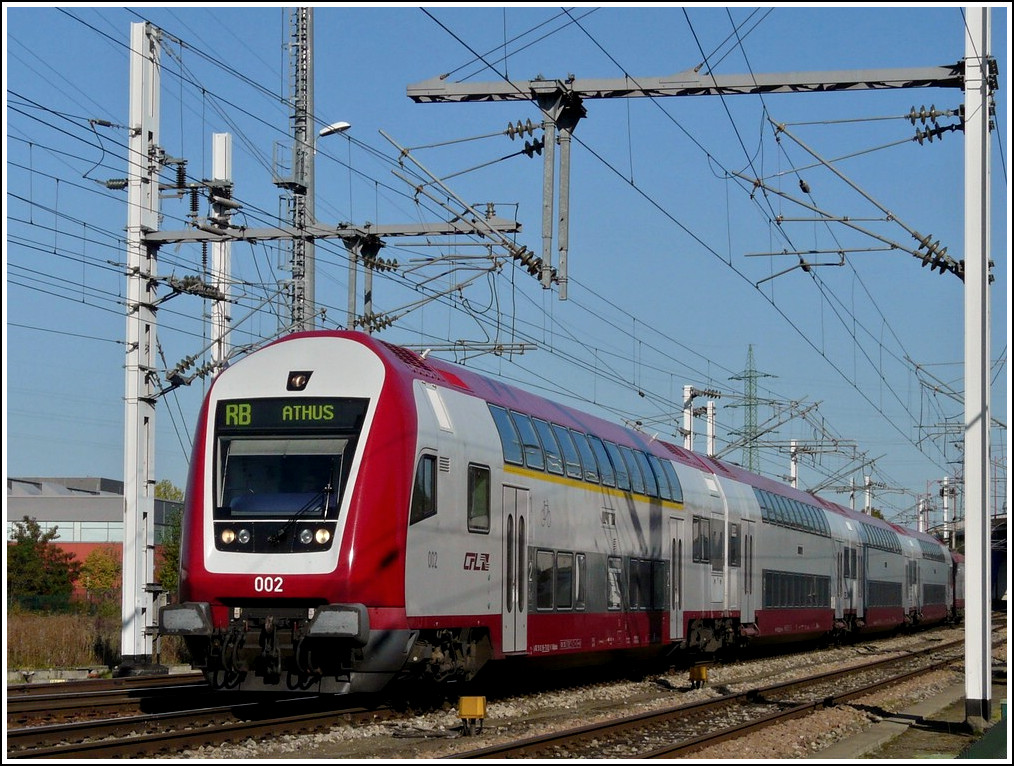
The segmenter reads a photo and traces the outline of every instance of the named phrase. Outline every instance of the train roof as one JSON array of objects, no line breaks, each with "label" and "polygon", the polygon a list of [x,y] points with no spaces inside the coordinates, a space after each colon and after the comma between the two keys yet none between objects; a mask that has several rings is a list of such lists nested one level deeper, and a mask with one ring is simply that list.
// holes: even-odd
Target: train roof
[{"label": "train roof", "polygon": [[503,382],[489,375],[385,341],[363,332],[339,330],[320,330],[291,334],[275,342],[282,342],[299,337],[333,337],[351,339],[368,346],[384,359],[390,369],[400,370],[409,376],[460,389],[491,403],[610,440],[618,444],[639,448],[712,474],[721,475],[744,484],[798,500],[846,517],[938,543],[935,537],[851,509],[812,493],[792,487],[782,482],[750,471],[739,465],[696,453],[674,444],[528,391],[516,385]]}]

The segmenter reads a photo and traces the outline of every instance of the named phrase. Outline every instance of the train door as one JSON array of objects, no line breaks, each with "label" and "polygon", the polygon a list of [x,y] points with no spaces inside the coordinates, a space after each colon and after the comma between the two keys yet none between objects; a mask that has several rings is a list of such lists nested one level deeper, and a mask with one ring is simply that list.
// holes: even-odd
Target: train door
[{"label": "train door", "polygon": [[865,544],[860,544],[857,548],[857,565],[854,574],[856,575],[855,586],[852,602],[855,606],[857,618],[865,620],[869,601],[867,590],[867,575],[868,553]]},{"label": "train door", "polygon": [[914,556],[906,562],[908,592],[908,612],[917,615],[921,614],[923,605],[922,603],[920,582],[921,582],[919,562]]},{"label": "train door", "polygon": [[742,588],[741,622],[745,624],[753,623],[755,619],[756,599],[757,589],[755,579],[754,550],[754,521],[742,519],[742,552],[741,556]]},{"label": "train door", "polygon": [[844,617],[847,596],[846,585],[846,568],[848,561],[848,548],[836,539],[832,538],[835,561],[835,577],[832,592],[832,605],[835,619],[840,620]]},{"label": "train door", "polygon": [[725,589],[725,520],[722,515],[712,513],[711,522],[711,536],[710,549],[711,571],[710,577],[711,583],[710,596],[711,604],[717,608],[724,608],[727,601]]},{"label": "train door", "polygon": [[525,489],[503,485],[502,527],[503,531],[503,560],[502,643],[504,653],[524,652],[527,648],[527,610],[528,580],[527,549],[529,502],[529,492]]},{"label": "train door", "polygon": [[668,521],[669,559],[669,640],[681,640],[685,638],[683,617],[684,561],[683,541],[684,537],[684,520],[671,516]]}]

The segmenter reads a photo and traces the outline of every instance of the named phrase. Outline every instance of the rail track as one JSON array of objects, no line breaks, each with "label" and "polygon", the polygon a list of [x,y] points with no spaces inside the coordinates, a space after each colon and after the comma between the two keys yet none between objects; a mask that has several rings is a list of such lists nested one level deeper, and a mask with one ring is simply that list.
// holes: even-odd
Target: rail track
[{"label": "rail track", "polygon": [[[58,684],[59,690],[40,684],[8,688],[7,758],[86,758],[172,756],[186,751],[232,743],[269,750],[285,736],[320,732],[343,724],[356,726],[387,721],[393,731],[404,725],[401,713],[346,699],[293,697],[247,702],[208,690],[196,673],[169,678],[119,679]],[[447,758],[580,757],[660,758],[687,754],[715,743],[717,737],[735,737],[759,727],[841,702],[874,689],[961,660],[963,641],[934,641],[896,657],[776,685],[769,684],[770,675],[737,681],[737,688],[754,687],[746,691],[581,728],[502,745],[466,750],[473,741],[465,738],[452,745],[456,752]],[[39,715],[36,709],[47,704],[62,709],[60,715],[79,719],[69,723],[20,725],[17,718]],[[141,713],[88,721],[101,709],[111,710],[114,698],[122,714],[132,705]],[[872,645],[861,647],[877,656],[881,650]],[[444,737],[456,738],[445,723]],[[57,699],[70,693],[78,702]],[[874,672],[882,677],[873,680],[866,674]]]},{"label": "rail track", "polygon": [[7,728],[22,726],[38,726],[62,721],[179,710],[195,707],[195,701],[205,698],[219,704],[229,701],[228,697],[216,696],[198,672],[168,676],[133,677],[129,679],[94,679],[47,684],[20,684],[7,687],[6,704]]},{"label": "rail track", "polygon": [[645,759],[681,757],[710,746],[783,721],[804,716],[822,708],[840,704],[961,661],[964,642],[957,641],[900,657],[870,662],[862,666],[815,675],[785,683],[759,687],[687,705],[676,706],[565,730],[522,740],[455,753],[443,757],[457,759],[505,759],[510,758],[569,759],[592,758]]},{"label": "rail track", "polygon": [[396,714],[385,708],[350,707],[347,699],[299,696],[251,702],[223,704],[201,708],[195,706],[171,712],[152,713],[38,726],[19,727],[7,730],[7,759],[36,758],[113,758],[170,755],[188,750],[251,738],[256,739],[283,734],[298,734],[325,730],[339,723],[366,723],[384,719]]}]

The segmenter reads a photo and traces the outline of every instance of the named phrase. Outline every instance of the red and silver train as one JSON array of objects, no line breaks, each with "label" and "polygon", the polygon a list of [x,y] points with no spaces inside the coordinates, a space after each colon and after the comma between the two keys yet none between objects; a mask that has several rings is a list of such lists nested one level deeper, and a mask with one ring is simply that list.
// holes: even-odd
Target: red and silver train
[{"label": "red and silver train", "polygon": [[611,659],[660,661],[774,641],[833,640],[962,619],[963,561],[930,535],[903,528],[470,371],[354,331],[315,331],[290,335],[250,354],[217,376],[199,414],[187,487],[181,550],[179,602],[160,609],[159,635],[183,636],[195,667],[218,688],[339,694],[381,691],[396,681],[468,681],[486,664],[523,656],[569,665]]}]

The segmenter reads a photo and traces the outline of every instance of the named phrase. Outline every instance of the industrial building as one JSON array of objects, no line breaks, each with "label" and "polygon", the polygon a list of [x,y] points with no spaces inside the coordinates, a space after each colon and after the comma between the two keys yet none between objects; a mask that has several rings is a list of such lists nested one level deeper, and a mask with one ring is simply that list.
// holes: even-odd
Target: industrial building
[{"label": "industrial building", "polygon": [[[114,545],[118,549],[122,548],[124,524],[124,483],[118,480],[94,477],[65,478],[61,477],[7,477],[6,536],[8,544],[14,541],[15,524],[27,517],[35,520],[44,532],[56,527],[58,536],[53,542],[82,561],[96,548]],[[161,543],[163,533],[172,514],[181,512],[183,503],[157,499],[154,502],[154,520],[155,544]]]}]

